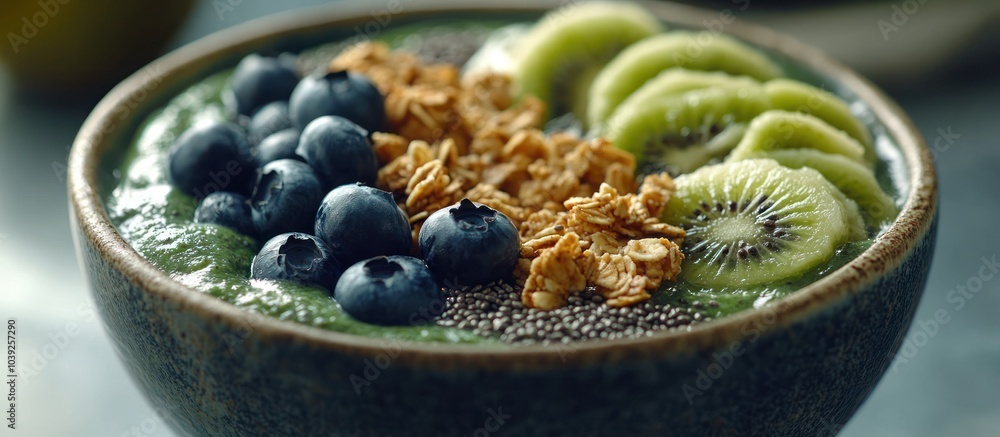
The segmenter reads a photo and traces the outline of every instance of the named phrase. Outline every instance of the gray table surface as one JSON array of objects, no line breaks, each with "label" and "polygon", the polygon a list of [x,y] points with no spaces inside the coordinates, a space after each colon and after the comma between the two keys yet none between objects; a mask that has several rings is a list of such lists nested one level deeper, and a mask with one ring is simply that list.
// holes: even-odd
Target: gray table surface
[{"label": "gray table surface", "polygon": [[[1000,99],[1000,80],[953,83],[935,82],[893,93],[931,143],[937,142],[941,194],[940,233],[931,276],[905,350],[855,417],[847,425],[831,424],[830,429],[841,429],[843,435],[875,436],[1000,435],[1000,337],[998,280],[984,280],[982,290],[971,295],[962,308],[946,298],[956,287],[975,282],[984,258],[998,257],[1000,232],[994,227],[1000,212],[996,190],[1000,181],[1000,154],[997,103]],[[76,260],[70,236],[63,169],[68,148],[87,111],[39,107],[10,97],[13,85],[5,75],[0,78],[0,317],[18,317],[21,361],[30,365],[31,373],[22,370],[17,433],[24,435],[164,436],[173,435],[151,409],[118,360],[94,309]],[[209,1],[202,2],[173,44],[178,46],[219,29],[284,9],[323,2],[318,0],[288,0],[280,2],[244,1],[220,18]],[[935,329],[927,323],[942,309],[950,320]],[[952,145],[942,140],[944,132],[952,132]],[[871,15],[864,25],[870,27],[880,18]],[[894,37],[906,38],[902,28]],[[887,3],[883,16],[892,12]]]}]

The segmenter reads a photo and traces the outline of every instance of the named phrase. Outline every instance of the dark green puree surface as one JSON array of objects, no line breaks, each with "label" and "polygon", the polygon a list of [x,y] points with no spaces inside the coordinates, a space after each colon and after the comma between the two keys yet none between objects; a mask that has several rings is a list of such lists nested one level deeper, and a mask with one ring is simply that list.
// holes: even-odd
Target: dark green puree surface
[{"label": "dark green puree surface", "polygon": [[[192,222],[197,200],[175,190],[168,184],[166,170],[167,154],[175,139],[191,125],[227,118],[220,96],[230,72],[225,71],[206,78],[175,97],[164,107],[156,111],[140,126],[132,143],[117,168],[117,186],[105,196],[108,213],[123,236],[139,253],[178,282],[222,299],[248,311],[331,330],[383,339],[447,343],[476,343],[500,346],[499,340],[479,336],[467,331],[428,324],[402,327],[385,327],[366,324],[348,317],[324,289],[287,282],[253,281],[249,279],[250,264],[259,247],[259,242],[223,227]],[[713,300],[720,304],[717,308],[703,307],[700,311],[711,317],[716,318],[747,308],[758,307],[798,289],[835,270],[871,245],[871,239],[844,246],[829,263],[795,280],[754,289],[698,289],[683,283],[666,284],[662,292],[654,296],[654,300],[682,306]],[[890,195],[900,198],[900,191],[894,181],[901,180],[901,170],[889,163],[898,162],[896,148],[875,129],[883,159],[878,168],[879,179]],[[426,31],[430,25],[403,28],[380,38],[396,45],[409,33]],[[457,23],[448,26],[465,27],[469,23]],[[792,77],[808,75],[796,75],[790,67]]]}]

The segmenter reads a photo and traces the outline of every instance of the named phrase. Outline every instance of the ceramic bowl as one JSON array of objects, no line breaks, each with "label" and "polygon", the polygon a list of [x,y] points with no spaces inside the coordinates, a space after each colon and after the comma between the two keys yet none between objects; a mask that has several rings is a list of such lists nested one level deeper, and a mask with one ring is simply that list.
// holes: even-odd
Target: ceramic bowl
[{"label": "ceramic bowl", "polygon": [[[851,417],[885,372],[910,323],[925,283],[935,240],[937,193],[933,164],[923,140],[902,111],[871,84],[848,69],[788,37],[737,20],[724,25],[724,31],[765,49],[804,77],[868,108],[873,126],[898,145],[899,162],[905,175],[905,204],[896,222],[864,253],[835,272],[764,309],[749,311],[695,327],[690,332],[662,333],[636,340],[592,342],[566,347],[525,346],[501,350],[457,345],[392,343],[332,332],[249,314],[228,303],[181,285],[146,261],[118,233],[105,212],[101,196],[110,181],[108,160],[131,141],[139,123],[176,93],[256,50],[295,50],[348,37],[374,21],[369,3],[341,3],[275,17],[236,27],[176,50],[120,84],[98,105],[84,125],[73,147],[69,172],[70,208],[77,250],[104,323],[132,377],[175,430],[194,435],[703,435],[707,434],[804,435],[836,431]],[[531,20],[562,2],[555,0],[509,2],[405,1],[387,26],[444,18]],[[661,2],[645,4],[652,12],[674,27],[712,27],[723,14]]]}]

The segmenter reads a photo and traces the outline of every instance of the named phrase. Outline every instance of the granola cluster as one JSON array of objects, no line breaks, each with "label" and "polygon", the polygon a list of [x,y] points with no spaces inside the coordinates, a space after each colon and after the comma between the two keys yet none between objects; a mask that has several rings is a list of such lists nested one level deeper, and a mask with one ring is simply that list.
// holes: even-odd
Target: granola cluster
[{"label": "granola cluster", "polygon": [[468,78],[464,84],[458,68],[448,64],[423,65],[414,54],[403,51],[393,51],[381,43],[367,42],[350,47],[330,62],[330,71],[347,69],[365,74],[376,86],[385,98],[386,115],[389,129],[397,138],[383,136],[379,155],[384,165],[407,152],[407,143],[417,140],[437,145],[447,139],[452,140],[457,156],[464,156],[485,144],[491,150],[495,141],[502,141],[524,128],[540,126],[544,112],[544,105],[539,99],[527,98],[514,105],[511,91],[512,81],[507,75],[487,74]]},{"label": "granola cluster", "polygon": [[673,193],[673,181],[666,174],[646,176],[638,194],[622,194],[609,184],[602,184],[598,192],[588,197],[574,197],[564,202],[566,211],[555,213],[546,210],[532,214],[521,229],[523,244],[515,275],[525,281],[521,300],[526,306],[549,310],[566,305],[569,295],[583,291],[587,285],[593,285],[609,306],[618,307],[630,305],[650,299],[649,291],[658,289],[663,280],[676,280],[683,257],[678,245],[684,237],[684,230],[659,221],[658,217],[665,203]]},{"label": "granola cluster", "polygon": [[647,177],[641,187],[636,186],[634,157],[603,139],[586,140],[568,133],[544,134],[540,129],[545,109],[542,102],[530,96],[514,102],[510,77],[491,73],[463,78],[451,64],[423,65],[412,53],[393,51],[381,43],[363,43],[346,50],[330,63],[331,71],[345,69],[366,74],[385,97],[388,133],[374,133],[372,140],[381,165],[378,176],[379,187],[392,192],[409,217],[415,242],[422,222],[432,213],[466,198],[492,207],[509,217],[521,231],[522,247],[516,275],[524,284],[522,301],[528,306],[549,310],[565,305],[569,296],[593,285],[611,306],[627,306],[647,299],[663,280],[675,280],[682,257],[677,245],[685,232],[657,220],[662,207],[673,193],[673,181],[665,174]]}]

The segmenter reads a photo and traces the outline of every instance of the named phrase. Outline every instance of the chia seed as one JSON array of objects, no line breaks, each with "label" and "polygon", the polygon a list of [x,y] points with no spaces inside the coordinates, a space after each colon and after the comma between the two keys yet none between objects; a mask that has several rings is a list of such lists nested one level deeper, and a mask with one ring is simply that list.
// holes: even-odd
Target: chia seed
[{"label": "chia seed", "polygon": [[712,320],[696,309],[674,307],[670,305],[645,302],[628,307],[612,308],[605,305],[605,299],[591,288],[569,297],[567,306],[550,311],[527,308],[520,302],[521,288],[502,282],[457,289],[444,288],[445,310],[435,322],[441,326],[470,330],[478,335],[497,338],[504,342],[514,344],[547,344],[600,339],[637,338],[650,335],[658,331],[674,331]]}]

